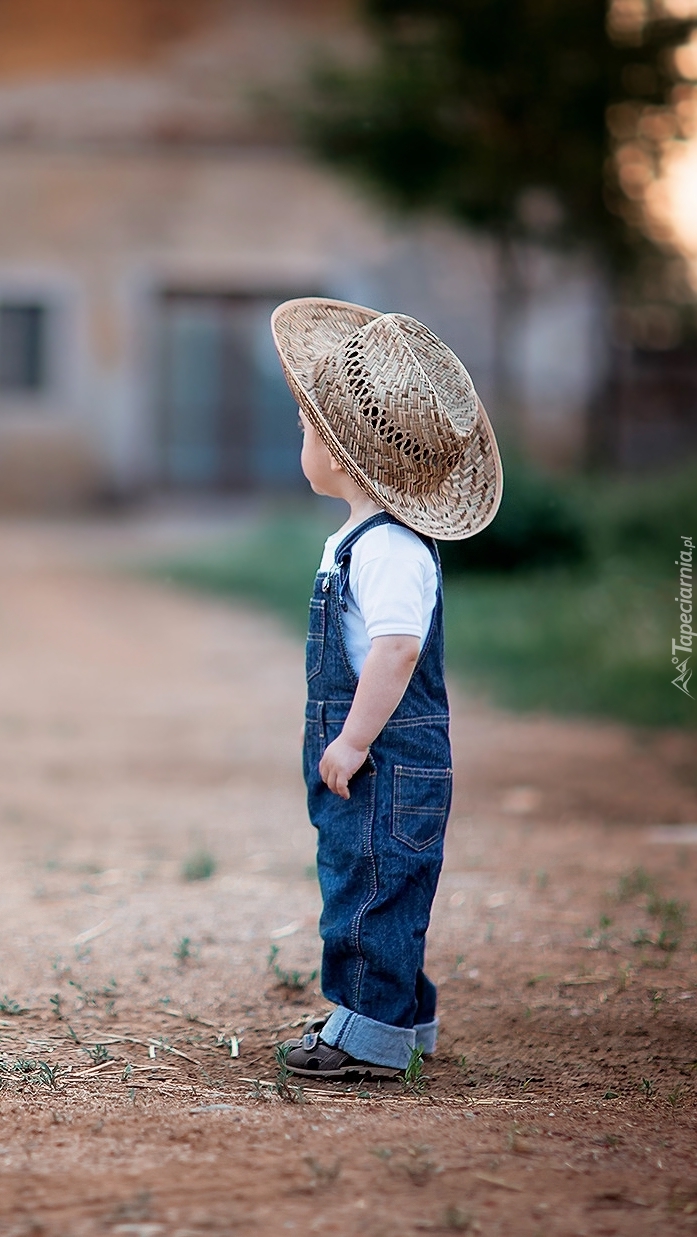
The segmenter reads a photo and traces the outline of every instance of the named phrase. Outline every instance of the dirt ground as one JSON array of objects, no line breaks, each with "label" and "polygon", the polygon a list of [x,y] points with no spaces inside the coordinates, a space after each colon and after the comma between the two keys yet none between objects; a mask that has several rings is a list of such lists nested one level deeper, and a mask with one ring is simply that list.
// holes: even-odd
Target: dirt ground
[{"label": "dirt ground", "polygon": [[[319,898],[299,770],[298,731],[303,704],[302,649],[270,618],[130,577],[116,566],[139,536],[107,525],[100,527],[0,527],[0,1122],[0,1235],[130,1234],[134,1237],[203,1237],[208,1234],[310,1232],[391,1237],[430,1231],[521,1235],[697,1233],[697,1007],[694,878],[697,867],[697,747],[695,735],[627,731],[621,727],[506,715],[452,691],[456,786],[445,868],[433,916],[427,967],[440,984],[442,1033],[438,1053],[415,1084],[283,1086],[273,1046],[325,1005],[317,988]],[[218,867],[208,880],[185,880],[181,866],[199,850],[214,855]]]}]

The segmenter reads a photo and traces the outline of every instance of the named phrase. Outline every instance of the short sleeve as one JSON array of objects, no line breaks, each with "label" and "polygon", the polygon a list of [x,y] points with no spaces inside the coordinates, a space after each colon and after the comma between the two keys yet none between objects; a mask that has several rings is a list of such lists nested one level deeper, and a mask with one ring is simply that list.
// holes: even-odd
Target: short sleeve
[{"label": "short sleeve", "polygon": [[423,641],[425,617],[430,618],[433,597],[425,605],[425,595],[434,592],[435,573],[431,553],[416,535],[380,526],[373,535],[368,534],[354,549],[350,585],[353,596],[364,623],[368,639],[389,635],[412,635]]}]

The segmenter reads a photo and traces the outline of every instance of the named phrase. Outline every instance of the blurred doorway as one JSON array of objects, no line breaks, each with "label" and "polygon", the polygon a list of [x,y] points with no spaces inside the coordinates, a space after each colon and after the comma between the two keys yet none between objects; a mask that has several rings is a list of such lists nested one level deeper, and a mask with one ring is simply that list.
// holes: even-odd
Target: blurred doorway
[{"label": "blurred doorway", "polygon": [[270,312],[283,297],[168,291],[161,297],[161,366],[158,453],[160,482],[168,487],[239,490],[263,487],[295,485],[300,481],[297,414],[274,351],[269,325]]}]

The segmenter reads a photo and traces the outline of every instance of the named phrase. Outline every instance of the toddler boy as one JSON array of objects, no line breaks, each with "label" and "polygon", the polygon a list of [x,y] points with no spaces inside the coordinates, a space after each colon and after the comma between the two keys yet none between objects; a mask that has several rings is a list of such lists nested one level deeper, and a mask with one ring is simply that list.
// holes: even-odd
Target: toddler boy
[{"label": "toddler boy", "polygon": [[287,380],[301,408],[303,471],[315,492],[344,499],[351,508],[347,523],[326,542],[311,601],[306,657],[308,692],[303,759],[310,818],[318,833],[318,873],[323,900],[320,932],[323,940],[322,991],[336,1007],[328,1018],[309,1024],[302,1039],[288,1042],[287,1066],[295,1073],[331,1078],[396,1076],[407,1066],[414,1047],[432,1054],[437,1038],[436,989],[423,971],[425,938],[441,866],[452,779],[448,703],[443,674],[442,579],[434,536],[452,540],[473,535],[493,520],[502,493],[501,465],[493,432],[466,369],[430,330],[412,318],[321,298],[304,298],[281,304],[272,315],[272,331]]}]

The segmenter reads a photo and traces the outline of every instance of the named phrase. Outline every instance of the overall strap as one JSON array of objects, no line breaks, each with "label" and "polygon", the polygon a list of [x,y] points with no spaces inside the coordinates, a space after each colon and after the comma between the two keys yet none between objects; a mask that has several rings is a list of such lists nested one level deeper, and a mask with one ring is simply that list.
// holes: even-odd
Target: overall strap
[{"label": "overall strap", "polygon": [[[385,524],[391,524],[405,528],[409,528],[389,512],[383,511],[369,518],[350,530],[335,551],[335,570],[338,576],[338,600],[342,610],[347,611],[346,593],[348,586],[352,550],[357,541],[368,531]],[[433,539],[412,529],[407,529],[421,539],[430,551],[435,563],[439,579],[440,579],[440,561],[437,548]]]}]

